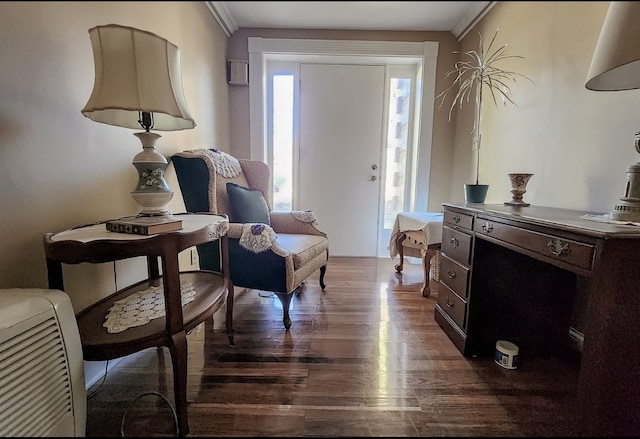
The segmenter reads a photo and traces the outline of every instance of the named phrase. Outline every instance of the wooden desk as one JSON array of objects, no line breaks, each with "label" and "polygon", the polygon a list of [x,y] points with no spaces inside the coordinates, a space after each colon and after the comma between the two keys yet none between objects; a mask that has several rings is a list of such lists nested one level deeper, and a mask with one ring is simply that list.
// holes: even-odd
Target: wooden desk
[{"label": "wooden desk", "polygon": [[402,212],[397,214],[390,238],[389,248],[391,258],[399,257],[399,263],[395,266],[396,272],[401,273],[403,269],[405,255],[421,258],[425,278],[419,292],[425,297],[429,297],[431,292],[430,279],[430,271],[431,261],[435,261],[435,272],[431,273],[437,286],[438,281],[439,257],[443,217],[443,213],[417,212]]},{"label": "wooden desk", "polygon": [[586,436],[636,436],[640,434],[640,336],[640,227],[615,225],[580,219],[587,212],[534,206],[520,207],[496,205],[444,203],[444,218],[442,239],[441,286],[435,312],[435,319],[465,356],[493,355],[496,339],[508,339],[519,345],[521,356],[560,353],[568,347],[570,319],[574,295],[580,289],[589,296],[576,396],[581,419],[576,433]]},{"label": "wooden desk", "polygon": [[[229,339],[233,346],[232,326],[233,288],[228,278],[227,233],[229,225],[227,216],[203,214],[183,214],[174,216],[183,219],[183,230],[147,236],[111,232],[107,232],[103,223],[80,227],[57,233],[48,233],[43,237],[48,271],[49,288],[64,290],[62,264],[101,263],[146,255],[148,263],[148,279],[120,290],[80,312],[76,316],[83,348],[84,360],[99,361],[122,357],[150,347],[167,346],[172,357],[174,390],[179,436],[186,436],[189,432],[186,395],[187,377],[187,333],[216,312],[226,302],[226,322]],[[162,286],[165,305],[165,316],[154,319],[144,325],[132,327],[118,333],[110,333],[102,326],[108,311],[115,301],[124,299],[151,286]],[[215,240],[220,240],[222,251],[221,272],[201,271],[179,272],[178,253],[190,247]],[[196,291],[195,299],[182,307],[180,281],[190,282]],[[158,257],[162,262],[162,276],[159,270]]]}]

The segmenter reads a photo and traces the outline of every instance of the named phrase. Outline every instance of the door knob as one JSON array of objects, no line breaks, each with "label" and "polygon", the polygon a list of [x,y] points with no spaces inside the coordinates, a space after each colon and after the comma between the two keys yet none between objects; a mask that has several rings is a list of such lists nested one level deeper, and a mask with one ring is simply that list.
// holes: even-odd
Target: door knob
[{"label": "door knob", "polygon": [[372,175],[369,180],[369,181],[374,182],[378,179],[377,178],[375,175]]}]

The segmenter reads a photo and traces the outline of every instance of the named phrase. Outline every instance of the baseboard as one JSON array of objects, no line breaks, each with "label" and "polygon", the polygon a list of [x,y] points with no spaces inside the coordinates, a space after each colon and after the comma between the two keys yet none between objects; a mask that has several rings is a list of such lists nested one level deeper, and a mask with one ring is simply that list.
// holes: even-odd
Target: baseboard
[{"label": "baseboard", "polygon": [[87,391],[91,387],[98,382],[103,379],[103,377],[119,363],[124,359],[122,358],[112,359],[114,360],[104,361],[84,361],[85,379],[85,387]]}]

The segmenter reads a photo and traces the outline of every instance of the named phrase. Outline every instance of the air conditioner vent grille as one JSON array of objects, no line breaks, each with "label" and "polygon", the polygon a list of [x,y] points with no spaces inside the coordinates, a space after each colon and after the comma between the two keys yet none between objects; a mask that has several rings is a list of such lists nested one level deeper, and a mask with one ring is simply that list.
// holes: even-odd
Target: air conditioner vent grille
[{"label": "air conditioner vent grille", "polygon": [[40,314],[25,322],[23,330],[4,340],[0,339],[0,386],[3,390],[0,394],[0,436],[43,436],[66,416],[73,416],[73,401],[65,348],[62,339],[59,326],[52,308],[50,313]]}]

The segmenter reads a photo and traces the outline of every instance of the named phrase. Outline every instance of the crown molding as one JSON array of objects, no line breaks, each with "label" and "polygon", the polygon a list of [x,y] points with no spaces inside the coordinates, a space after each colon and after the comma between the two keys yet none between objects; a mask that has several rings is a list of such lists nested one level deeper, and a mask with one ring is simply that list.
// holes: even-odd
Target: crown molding
[{"label": "crown molding", "polygon": [[233,34],[239,28],[231,16],[223,2],[215,1],[205,1],[206,5],[228,38]]},{"label": "crown molding", "polygon": [[474,2],[473,6],[454,27],[451,31],[457,39],[459,41],[463,39],[466,35],[486,14],[498,1],[480,1]]},{"label": "crown molding", "polygon": [[[471,28],[481,20],[484,16],[497,2],[495,1],[480,1],[474,2],[473,6],[465,15],[454,27],[451,31],[459,41],[464,38]],[[206,5],[224,32],[229,38],[238,28],[238,27],[223,2],[215,1],[205,1]]]}]

